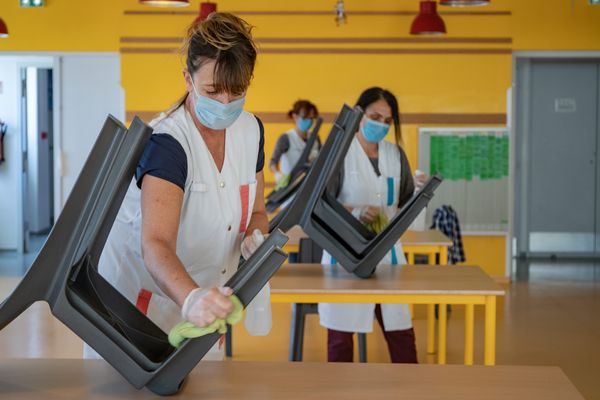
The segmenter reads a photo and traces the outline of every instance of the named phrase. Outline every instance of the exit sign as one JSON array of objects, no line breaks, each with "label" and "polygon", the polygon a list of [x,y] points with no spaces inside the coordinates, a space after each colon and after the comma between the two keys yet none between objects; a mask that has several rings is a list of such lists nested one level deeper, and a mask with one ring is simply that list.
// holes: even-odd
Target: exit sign
[{"label": "exit sign", "polygon": [[44,7],[45,5],[45,0],[19,0],[20,6],[23,7],[29,8],[30,7]]}]

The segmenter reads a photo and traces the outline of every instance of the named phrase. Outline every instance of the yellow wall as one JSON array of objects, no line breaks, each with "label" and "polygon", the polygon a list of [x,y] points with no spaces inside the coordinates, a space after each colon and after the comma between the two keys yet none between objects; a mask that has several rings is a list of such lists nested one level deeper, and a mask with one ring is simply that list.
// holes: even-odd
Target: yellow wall
[{"label": "yellow wall", "polygon": [[[418,127],[430,125],[444,126],[497,125],[505,114],[506,91],[511,81],[511,50],[600,50],[600,6],[589,6],[587,0],[493,0],[490,6],[482,8],[442,9],[449,34],[437,43],[418,42],[398,43],[262,43],[254,80],[247,101],[247,109],[259,113],[284,113],[297,98],[307,98],[316,103],[322,112],[335,113],[343,102],[353,103],[362,90],[373,85],[385,86],[398,96],[402,113],[413,116],[412,123],[403,125],[405,145],[412,167],[416,167]],[[181,72],[184,59],[174,52],[156,53],[156,49],[177,48],[177,42],[157,43],[147,38],[176,38],[182,36],[188,23],[193,20],[199,1],[192,0],[192,8],[175,9],[189,14],[138,15],[130,12],[163,10],[140,5],[134,0],[106,0],[94,2],[67,0],[47,0],[47,7],[40,9],[19,9],[17,0],[1,0],[0,15],[8,25],[12,37],[0,41],[0,51],[122,51],[122,81],[126,94],[126,108],[130,115],[140,113],[146,118],[170,105],[183,91]],[[348,25],[336,27],[332,15],[263,15],[255,11],[332,11],[335,0],[253,0],[223,0],[218,3],[221,11],[236,11],[256,27],[256,38],[312,38],[335,39],[368,38],[410,38],[407,32],[414,15],[399,15],[388,11],[416,11],[418,1],[376,0],[371,1],[345,0],[348,17]],[[482,264],[492,275],[504,275],[504,239],[466,238],[469,262]],[[299,48],[371,49],[392,49],[428,51],[432,54],[303,54]],[[266,152],[270,153],[279,134],[292,125],[266,120]],[[446,115],[463,115],[463,121],[454,125]],[[472,54],[451,54],[452,49],[465,49]],[[268,50],[287,48],[288,54],[275,54]],[[374,15],[355,14],[366,10],[381,12]],[[459,38],[467,38],[465,43],[451,42]],[[438,115],[438,122],[432,123],[430,117]],[[487,255],[491,252],[498,257],[491,260]],[[133,47],[137,53],[128,52]]]}]

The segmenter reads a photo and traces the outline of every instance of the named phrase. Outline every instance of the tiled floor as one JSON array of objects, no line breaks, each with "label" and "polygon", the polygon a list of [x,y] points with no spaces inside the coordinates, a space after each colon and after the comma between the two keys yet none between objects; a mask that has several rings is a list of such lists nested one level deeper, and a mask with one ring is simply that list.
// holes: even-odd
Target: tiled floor
[{"label": "tiled floor", "polygon": [[[509,284],[507,297],[498,303],[497,363],[508,365],[555,365],[562,368],[586,399],[600,399],[600,263],[533,263],[520,267],[518,275],[522,280]],[[0,333],[0,357],[81,357],[82,342],[59,322],[50,316],[47,305],[39,302]],[[273,330],[268,337],[250,337],[241,325],[234,329],[234,360],[286,360],[288,355],[290,307],[284,304],[273,304]],[[304,361],[325,361],[325,331],[318,324],[317,316],[309,316],[306,329]],[[448,329],[448,363],[461,363],[463,354],[463,309],[454,306]],[[368,336],[368,356],[370,362],[388,362],[387,352],[380,332],[378,328]],[[416,307],[415,326],[420,363],[433,362],[433,357],[425,354],[425,309]],[[476,362],[481,364],[483,357],[483,310],[476,310]],[[18,282],[18,276],[0,278],[0,298],[4,298]],[[11,267],[18,272],[22,260]],[[0,256],[0,263],[6,263],[6,259]]]}]

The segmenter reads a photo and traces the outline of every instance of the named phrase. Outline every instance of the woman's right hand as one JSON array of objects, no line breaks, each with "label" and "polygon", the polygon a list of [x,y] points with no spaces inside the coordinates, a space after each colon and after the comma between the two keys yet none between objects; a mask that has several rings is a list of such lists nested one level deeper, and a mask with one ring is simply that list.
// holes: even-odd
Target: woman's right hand
[{"label": "woman's right hand", "polygon": [[233,293],[233,289],[225,287],[220,288],[216,288],[205,289],[197,288],[193,290],[187,295],[182,308],[182,318],[190,322],[199,327],[204,327],[209,325],[218,319],[224,319],[234,310],[234,306],[232,302],[229,298]]},{"label": "woman's right hand", "polygon": [[360,218],[359,216],[360,221],[364,222],[365,223],[370,223],[374,221],[381,211],[381,207],[369,206],[365,206],[361,211]]}]

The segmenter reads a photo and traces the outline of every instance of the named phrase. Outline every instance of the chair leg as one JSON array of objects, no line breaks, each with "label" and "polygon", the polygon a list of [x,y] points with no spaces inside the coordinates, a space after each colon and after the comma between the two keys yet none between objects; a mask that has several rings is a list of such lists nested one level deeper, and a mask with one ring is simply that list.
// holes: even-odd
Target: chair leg
[{"label": "chair leg", "polygon": [[225,340],[225,349],[226,357],[232,358],[232,326],[228,324],[227,326],[227,330]]},{"label": "chair leg", "polygon": [[366,334],[364,333],[357,333],[358,339],[359,361],[361,363],[366,363],[367,361],[367,353]]},{"label": "chair leg", "polygon": [[299,329],[302,324],[301,321],[303,319],[302,310],[302,304],[294,303],[292,306],[292,314],[290,332],[289,361],[299,361],[298,356],[298,343],[300,334],[303,333]]},{"label": "chair leg", "polygon": [[304,339],[306,308],[307,304],[298,304],[299,308],[298,313],[299,315],[297,329],[297,336],[298,334],[296,345],[296,361],[302,361],[303,355],[303,343]]}]

